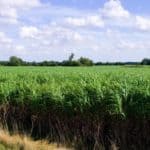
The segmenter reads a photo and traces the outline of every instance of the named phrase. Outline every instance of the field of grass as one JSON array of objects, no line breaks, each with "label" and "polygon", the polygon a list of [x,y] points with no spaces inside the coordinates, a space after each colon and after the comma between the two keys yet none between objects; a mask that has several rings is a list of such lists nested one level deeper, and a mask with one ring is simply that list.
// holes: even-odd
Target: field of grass
[{"label": "field of grass", "polygon": [[[84,145],[88,145],[88,149],[93,149],[93,147],[97,147],[111,145],[114,143],[109,137],[109,133],[112,129],[115,130],[122,130],[123,126],[132,126],[133,129],[135,124],[138,124],[138,130],[144,130],[144,126],[149,128],[150,112],[150,67],[122,66],[103,66],[101,67],[0,67],[0,119],[1,125],[7,128],[11,131],[16,130],[29,133],[36,138],[49,137],[50,141],[72,144],[76,143],[79,145],[78,149]],[[139,139],[144,137],[144,141],[149,142],[146,136],[148,134],[144,132]],[[110,134],[117,136],[112,138],[116,140],[116,137],[120,135],[115,135],[121,133],[119,131]],[[125,138],[128,134],[124,133]],[[119,124],[120,128],[116,125]],[[150,145],[148,144],[145,149]]]}]

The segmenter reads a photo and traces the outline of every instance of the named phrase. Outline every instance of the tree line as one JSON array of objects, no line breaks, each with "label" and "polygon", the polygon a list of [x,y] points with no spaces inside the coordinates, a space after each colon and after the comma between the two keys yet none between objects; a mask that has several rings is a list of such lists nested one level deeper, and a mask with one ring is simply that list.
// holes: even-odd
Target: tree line
[{"label": "tree line", "polygon": [[59,62],[61,61],[49,61],[45,60],[47,61],[37,62],[29,62],[25,61],[22,59],[16,56],[11,56],[8,61],[0,61],[0,65],[5,66],[90,66],[97,65],[95,66],[104,65],[150,65],[150,59],[146,58],[145,58],[140,62],[98,62],[94,63],[91,59],[84,57],[80,57],[79,59],[75,60],[74,59],[74,55],[73,53],[67,58],[69,59]]},{"label": "tree line", "polygon": [[47,60],[40,62],[34,62],[36,61],[30,62],[24,61],[24,60],[16,56],[11,56],[8,61],[0,61],[0,65],[7,66],[93,66],[94,64],[94,62],[90,59],[85,57],[81,57],[77,60],[74,60],[74,54],[72,53],[67,60],[64,60],[60,62],[61,61],[47,61]]}]

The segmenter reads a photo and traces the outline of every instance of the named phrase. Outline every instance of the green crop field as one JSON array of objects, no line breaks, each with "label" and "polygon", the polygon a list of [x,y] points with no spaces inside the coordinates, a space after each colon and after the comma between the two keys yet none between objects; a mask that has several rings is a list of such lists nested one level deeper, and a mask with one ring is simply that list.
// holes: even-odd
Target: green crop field
[{"label": "green crop field", "polygon": [[0,67],[0,104],[23,105],[27,105],[32,108],[33,111],[49,111],[49,109],[52,109],[60,111],[65,112],[69,111],[70,114],[75,112],[82,113],[91,113],[99,116],[112,115],[121,115],[124,117],[128,117],[132,116],[137,117],[149,117],[150,113],[150,68],[146,67],[145,68],[123,67],[105,67],[65,68],[61,67],[55,68],[25,67],[19,67],[13,68],[5,67]]},{"label": "green crop field", "polygon": [[[79,144],[81,147],[81,140],[85,145],[89,142],[87,137],[92,136],[90,143],[95,143],[93,139],[97,139],[96,136],[98,126],[101,124],[104,131],[103,125],[107,122],[109,122],[110,127],[112,122],[122,121],[123,122],[130,121],[132,125],[141,120],[147,122],[150,118],[150,67],[132,66],[104,66],[100,67],[0,67],[0,114],[1,124],[11,130],[16,129],[30,132],[33,137],[43,137],[48,136],[51,141],[66,142],[70,143],[74,142]],[[92,129],[92,133],[86,133]]]}]

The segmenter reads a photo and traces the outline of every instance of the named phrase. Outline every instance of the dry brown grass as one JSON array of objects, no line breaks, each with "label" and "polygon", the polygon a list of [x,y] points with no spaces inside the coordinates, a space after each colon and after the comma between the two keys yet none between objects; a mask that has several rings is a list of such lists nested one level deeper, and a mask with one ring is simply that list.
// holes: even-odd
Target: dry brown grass
[{"label": "dry brown grass", "polygon": [[71,150],[71,149],[63,147],[64,146],[59,146],[59,148],[57,144],[50,144],[46,141],[34,141],[30,138],[26,136],[16,134],[11,136],[8,132],[1,130],[0,131],[0,143],[6,147],[6,148],[16,150]]}]

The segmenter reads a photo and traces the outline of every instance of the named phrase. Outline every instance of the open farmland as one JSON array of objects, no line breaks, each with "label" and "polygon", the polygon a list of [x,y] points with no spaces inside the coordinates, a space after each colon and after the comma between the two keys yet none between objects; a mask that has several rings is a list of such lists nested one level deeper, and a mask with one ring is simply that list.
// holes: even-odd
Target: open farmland
[{"label": "open farmland", "polygon": [[146,150],[150,149],[150,71],[150,67],[120,66],[103,66],[101,67],[23,67],[0,67],[0,122],[2,126],[10,131],[17,131],[28,134],[36,139],[43,138],[48,138],[50,142],[55,142],[73,146],[77,149],[114,149],[120,148],[121,150],[134,149]]}]

